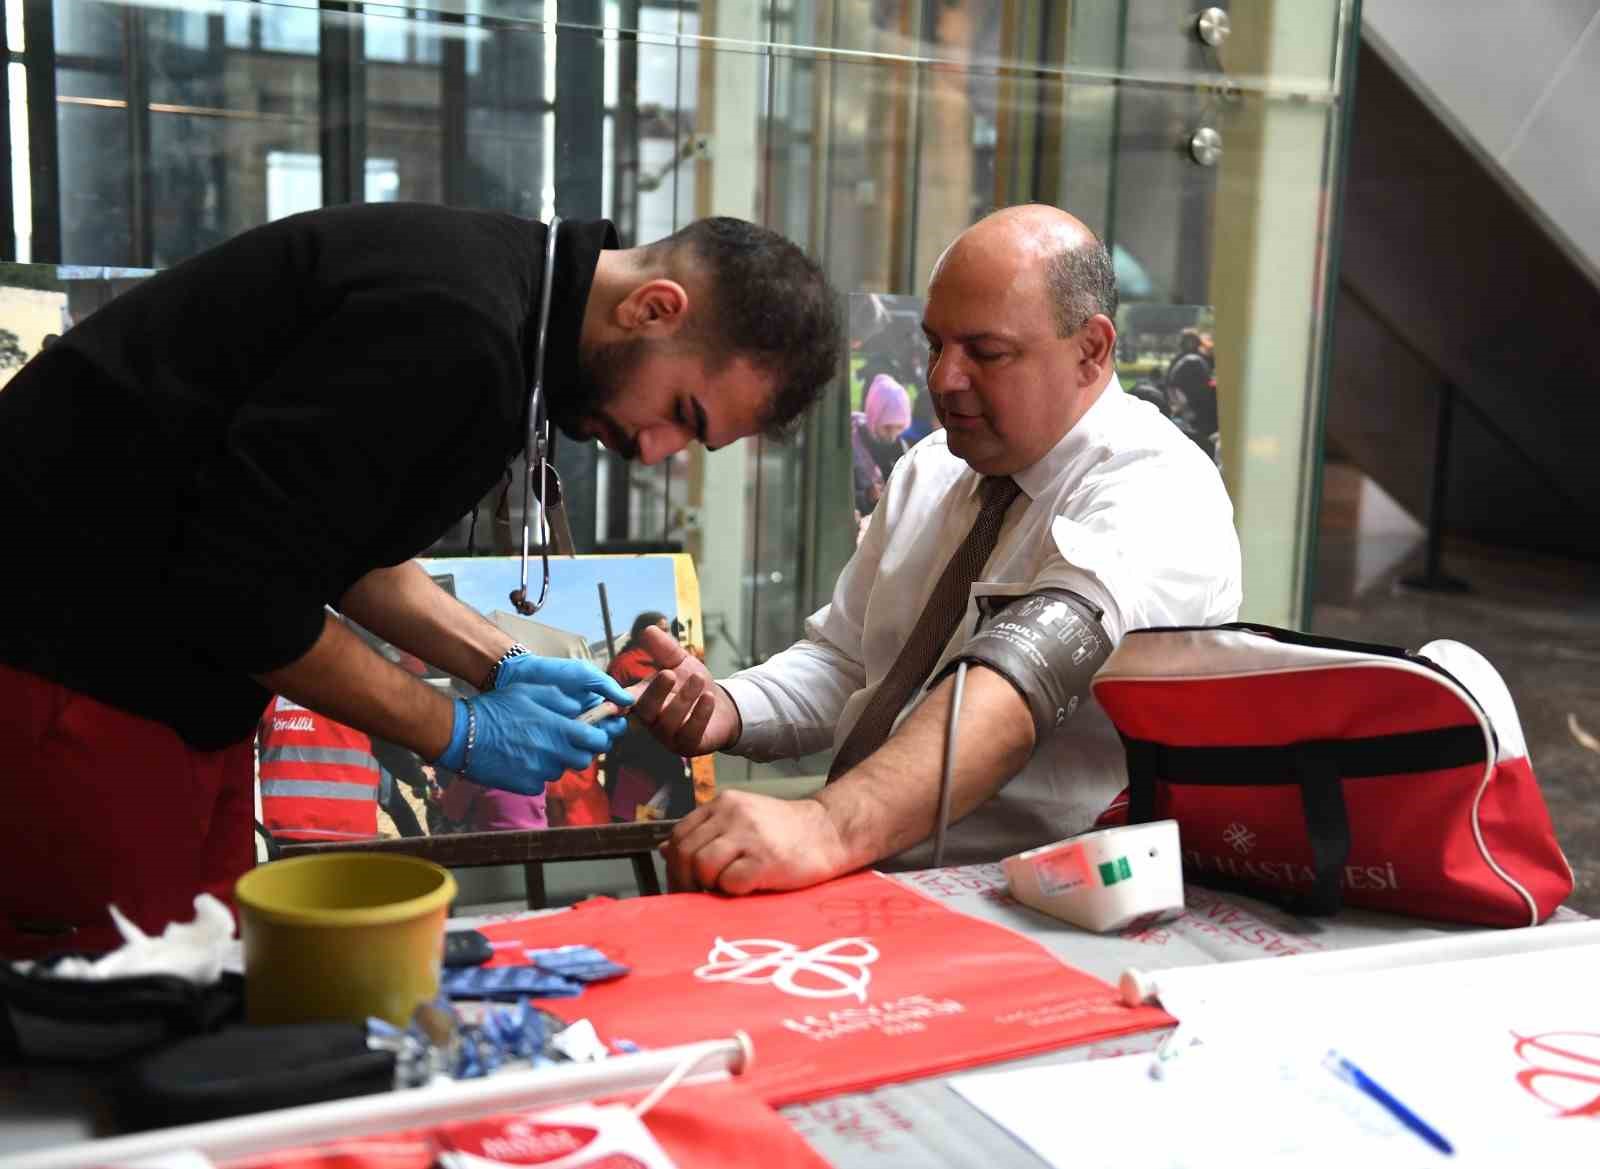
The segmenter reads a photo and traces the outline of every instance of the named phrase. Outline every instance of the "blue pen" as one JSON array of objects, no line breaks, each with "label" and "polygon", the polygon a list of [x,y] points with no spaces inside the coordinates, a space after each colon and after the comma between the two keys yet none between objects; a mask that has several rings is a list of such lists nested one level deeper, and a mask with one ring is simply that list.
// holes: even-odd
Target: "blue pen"
[{"label": "blue pen", "polygon": [[1336,1051],[1330,1050],[1324,1060],[1324,1066],[1375,1101],[1406,1127],[1426,1141],[1431,1146],[1445,1155],[1453,1155],[1453,1146],[1445,1137],[1424,1121],[1348,1059]]}]

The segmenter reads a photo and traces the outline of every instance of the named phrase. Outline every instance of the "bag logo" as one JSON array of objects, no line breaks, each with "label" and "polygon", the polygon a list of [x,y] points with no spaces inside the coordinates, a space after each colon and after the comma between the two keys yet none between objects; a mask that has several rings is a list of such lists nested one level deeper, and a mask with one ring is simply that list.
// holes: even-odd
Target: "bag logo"
[{"label": "bag logo", "polygon": [[[1311,865],[1297,860],[1260,860],[1228,854],[1202,852],[1197,849],[1188,849],[1183,852],[1185,871],[1196,873],[1216,872],[1235,877],[1281,885],[1312,884],[1317,880],[1317,873]],[[1401,890],[1401,883],[1393,860],[1370,865],[1350,864],[1343,867],[1340,885],[1347,890],[1374,892]],[[1255,847],[1256,834],[1235,823],[1223,832],[1223,839],[1239,853],[1248,852]],[[1243,835],[1231,834],[1235,828],[1243,829]]]},{"label": "bag logo", "polygon": [[819,908],[830,915],[825,922],[830,928],[857,931],[898,928],[902,923],[922,912],[926,905],[922,899],[907,895],[892,895],[887,897],[867,898],[834,898],[821,902]]},{"label": "bag logo", "polygon": [[508,1123],[502,1120],[490,1120],[456,1126],[444,1134],[444,1142],[448,1148],[490,1159],[497,1163],[515,1165],[536,1165],[555,1160],[564,1160],[593,1143],[599,1135],[598,1129],[583,1125],[552,1123],[520,1119]]},{"label": "bag logo", "polygon": [[851,996],[864,1004],[871,975],[868,967],[880,957],[878,949],[863,937],[840,938],[803,950],[791,943],[770,939],[744,939],[730,941],[717,937],[705,963],[693,971],[695,979],[710,982],[732,982],[748,985],[769,985],[786,994],[811,1000]]},{"label": "bag logo", "polygon": [[1223,833],[1223,840],[1233,848],[1237,853],[1247,854],[1253,850],[1257,839],[1256,834],[1243,824],[1237,821],[1229,824]]}]

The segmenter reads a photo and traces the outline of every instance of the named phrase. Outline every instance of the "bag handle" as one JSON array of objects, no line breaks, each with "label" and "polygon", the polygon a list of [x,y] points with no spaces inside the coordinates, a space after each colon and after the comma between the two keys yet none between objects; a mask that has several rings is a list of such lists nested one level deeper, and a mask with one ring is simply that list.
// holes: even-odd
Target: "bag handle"
[{"label": "bag handle", "polygon": [[[1296,892],[1220,873],[1189,874],[1196,884],[1254,897],[1304,916],[1327,916],[1338,912],[1342,905],[1342,878],[1351,848],[1351,835],[1340,766],[1328,743],[1305,743],[1291,748],[1291,765],[1300,790],[1302,810],[1312,853],[1313,885],[1308,892]],[[1157,780],[1162,778],[1163,747],[1156,742],[1124,738],[1128,770],[1128,824],[1148,823],[1156,819],[1155,798]]]},{"label": "bag handle", "polygon": [[1342,777],[1334,758],[1315,744],[1307,744],[1296,756],[1296,769],[1299,779],[1303,813],[1313,858],[1314,885],[1308,893],[1284,895],[1280,904],[1294,912],[1312,916],[1327,916],[1337,913],[1342,904],[1342,879],[1351,848],[1351,835]]}]

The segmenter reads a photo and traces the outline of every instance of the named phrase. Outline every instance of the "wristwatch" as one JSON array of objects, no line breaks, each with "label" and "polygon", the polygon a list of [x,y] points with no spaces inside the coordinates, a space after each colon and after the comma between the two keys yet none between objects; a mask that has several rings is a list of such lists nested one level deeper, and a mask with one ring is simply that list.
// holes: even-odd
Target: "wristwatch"
[{"label": "wristwatch", "polygon": [[528,655],[530,651],[523,645],[519,643],[513,643],[491,667],[478,689],[486,693],[494,690],[501,667],[508,661],[514,658]]}]

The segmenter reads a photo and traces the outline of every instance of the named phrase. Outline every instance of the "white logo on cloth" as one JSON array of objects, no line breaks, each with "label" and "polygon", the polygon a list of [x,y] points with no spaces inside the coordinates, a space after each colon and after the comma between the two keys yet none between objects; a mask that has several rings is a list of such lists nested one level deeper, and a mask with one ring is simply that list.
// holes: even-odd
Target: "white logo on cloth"
[{"label": "white logo on cloth", "polygon": [[1239,822],[1233,822],[1223,831],[1223,840],[1230,845],[1237,853],[1244,854],[1252,851],[1257,838],[1255,833]]},{"label": "white logo on cloth", "polygon": [[837,939],[803,950],[791,943],[770,939],[744,939],[730,941],[717,937],[705,963],[694,971],[695,978],[710,982],[735,982],[748,985],[772,985],[775,989],[796,997],[820,999],[852,996],[864,1004],[871,975],[868,967],[880,957],[880,951],[865,938],[855,937]]},{"label": "white logo on cloth", "polygon": [[1046,627],[1065,620],[1072,612],[1069,606],[1062,602],[1052,601],[1047,603],[1040,613],[1037,620],[1039,624]]}]

